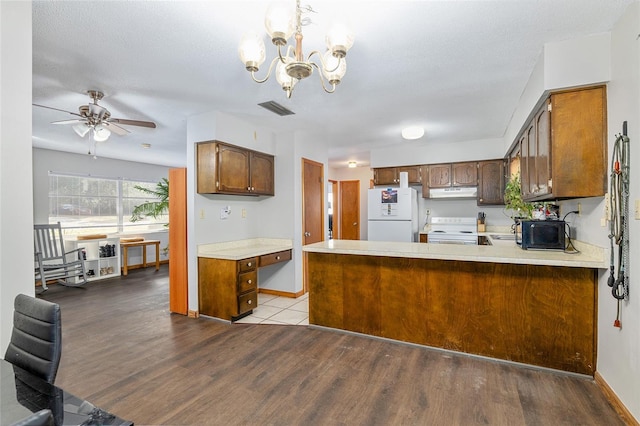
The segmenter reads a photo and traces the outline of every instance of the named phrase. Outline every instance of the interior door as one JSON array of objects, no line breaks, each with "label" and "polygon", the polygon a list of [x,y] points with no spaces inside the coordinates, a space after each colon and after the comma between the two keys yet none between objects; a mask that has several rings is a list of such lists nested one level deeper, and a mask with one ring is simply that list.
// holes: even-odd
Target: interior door
[{"label": "interior door", "polygon": [[360,240],[360,180],[351,180],[349,181],[339,181],[340,215],[340,239],[351,240]]},{"label": "interior door", "polygon": [[338,197],[339,191],[338,182],[334,180],[329,180],[328,190],[330,189],[329,201],[331,205],[329,210],[329,239],[338,239],[340,235],[339,216],[339,210]]},{"label": "interior door", "polygon": [[[302,158],[302,198],[303,202],[302,209],[302,245],[323,241],[324,239],[324,190],[323,164]],[[308,288],[307,265],[307,256],[305,252],[303,259],[303,292],[306,293]]]},{"label": "interior door", "polygon": [[169,204],[169,221],[171,225],[169,230],[169,311],[184,315],[188,315],[188,293],[187,254],[187,207],[186,184],[186,168],[169,169],[169,189],[170,193]]},{"label": "interior door", "polygon": [[302,163],[303,174],[302,179],[303,201],[302,212],[303,216],[302,225],[302,244],[306,245],[324,240],[324,194],[323,164],[303,158]]}]

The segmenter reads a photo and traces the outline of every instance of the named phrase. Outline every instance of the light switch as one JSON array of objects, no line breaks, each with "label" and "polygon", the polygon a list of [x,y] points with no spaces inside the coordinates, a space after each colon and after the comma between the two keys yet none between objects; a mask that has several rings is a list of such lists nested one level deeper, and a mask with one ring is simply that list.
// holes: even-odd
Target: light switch
[{"label": "light switch", "polygon": [[246,214],[247,215],[246,209],[243,208],[241,212],[241,214],[242,218],[246,218]]},{"label": "light switch", "polygon": [[640,199],[636,199],[635,202],[635,214],[634,218],[637,220],[640,220]]}]

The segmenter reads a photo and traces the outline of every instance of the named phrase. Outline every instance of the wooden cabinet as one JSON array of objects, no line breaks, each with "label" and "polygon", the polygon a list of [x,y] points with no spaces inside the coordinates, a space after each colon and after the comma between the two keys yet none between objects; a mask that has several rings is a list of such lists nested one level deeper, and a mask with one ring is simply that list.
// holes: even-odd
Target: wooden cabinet
[{"label": "wooden cabinet", "polygon": [[432,164],[424,166],[428,172],[428,177],[423,180],[422,192],[424,198],[429,198],[429,189],[470,186],[476,186],[478,183],[477,170],[478,162],[458,162],[460,163],[436,164]]},{"label": "wooden cabinet", "polygon": [[198,258],[199,313],[205,315],[232,321],[239,319],[251,313],[253,309],[257,307],[258,279],[258,268],[290,260],[292,251],[290,249],[239,260],[230,260],[202,257]]},{"label": "wooden cabinet", "polygon": [[199,309],[200,314],[228,320],[235,320],[250,313],[257,305],[257,258],[254,257],[237,261],[233,260],[216,259],[199,257],[198,261]]},{"label": "wooden cabinet", "polygon": [[478,170],[477,172],[478,162],[462,162],[460,163],[454,163],[451,165],[452,169],[452,186],[476,186],[478,183]]},{"label": "wooden cabinet", "polygon": [[520,168],[523,198],[527,201],[536,201],[601,196],[606,193],[607,174],[606,170],[607,152],[606,131],[606,91],[604,86],[554,93],[549,96],[527,124],[513,146],[512,153],[518,148],[520,153]]},{"label": "wooden cabinet", "polygon": [[452,186],[452,164],[434,164],[427,166],[428,174],[428,179],[427,186],[430,188],[444,188]]},{"label": "wooden cabinet", "polygon": [[408,172],[408,184],[420,184],[422,180],[421,166],[399,166],[401,167],[396,167],[374,168],[374,185],[391,185],[400,183],[400,173],[404,172]]},{"label": "wooden cabinet", "polygon": [[478,186],[477,205],[499,205],[504,204],[504,196],[505,180],[504,159],[478,161]]},{"label": "wooden cabinet", "polygon": [[254,151],[244,148],[217,141],[210,141],[197,143],[197,193],[248,195],[274,195],[274,156]]}]

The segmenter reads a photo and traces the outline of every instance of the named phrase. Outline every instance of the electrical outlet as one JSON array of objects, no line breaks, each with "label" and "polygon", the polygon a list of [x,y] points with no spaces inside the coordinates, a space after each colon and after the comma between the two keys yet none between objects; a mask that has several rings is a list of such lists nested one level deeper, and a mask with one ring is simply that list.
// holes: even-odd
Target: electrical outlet
[{"label": "electrical outlet", "polygon": [[581,207],[581,203],[578,203],[577,206],[578,216],[581,216],[581,211],[582,211]]},{"label": "electrical outlet", "polygon": [[242,218],[246,218],[247,212],[246,213],[246,209],[243,208],[241,211],[241,214]]},{"label": "electrical outlet", "polygon": [[204,219],[205,217],[205,213],[204,209],[200,209],[200,219]]},{"label": "electrical outlet", "polygon": [[640,220],[640,199],[636,199],[635,202],[635,214],[634,218],[637,220]]}]

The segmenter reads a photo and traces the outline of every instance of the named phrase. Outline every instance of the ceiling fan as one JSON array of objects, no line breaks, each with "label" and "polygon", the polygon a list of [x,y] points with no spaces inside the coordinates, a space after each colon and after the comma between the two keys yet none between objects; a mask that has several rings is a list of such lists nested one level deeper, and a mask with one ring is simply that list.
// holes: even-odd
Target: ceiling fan
[{"label": "ceiling fan", "polygon": [[105,108],[97,104],[105,96],[102,92],[94,90],[88,90],[88,94],[93,102],[79,107],[79,113],[64,110],[47,106],[36,104],[31,104],[38,107],[50,109],[67,113],[79,117],[74,119],[51,122],[51,124],[71,124],[73,129],[80,137],[84,137],[88,132],[92,131],[94,141],[99,142],[107,141],[112,132],[122,137],[131,132],[120,125],[127,125],[151,128],[157,128],[154,122],[116,118],[112,118],[110,112]]}]

